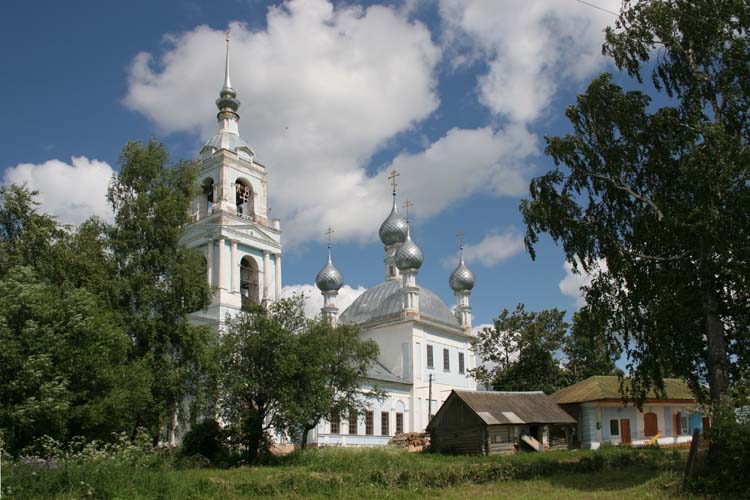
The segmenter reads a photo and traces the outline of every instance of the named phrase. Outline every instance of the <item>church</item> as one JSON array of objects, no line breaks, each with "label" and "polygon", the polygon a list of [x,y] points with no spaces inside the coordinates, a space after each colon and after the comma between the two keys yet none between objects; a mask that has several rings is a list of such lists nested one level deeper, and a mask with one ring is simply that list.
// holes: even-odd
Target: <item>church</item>
[{"label": "church", "polygon": [[[454,312],[433,292],[418,285],[418,273],[423,261],[423,253],[414,240],[409,222],[397,209],[396,173],[392,172],[393,206],[378,231],[384,247],[384,281],[370,288],[339,314],[335,299],[343,283],[342,274],[334,267],[329,244],[328,261],[317,275],[316,284],[325,299],[321,314],[333,322],[354,324],[361,328],[361,335],[376,342],[380,349],[379,359],[363,382],[365,390],[377,386],[388,394],[384,400],[373,399],[367,410],[358,415],[335,415],[312,431],[310,442],[320,445],[346,445],[365,446],[386,444],[394,434],[405,432],[422,432],[453,389],[476,390],[476,383],[468,373],[477,363],[470,344],[472,338],[470,294],[476,279],[461,257],[448,282],[456,297]],[[184,245],[202,250],[207,266],[207,280],[214,290],[210,307],[191,315],[191,321],[221,331],[227,316],[237,315],[245,303],[264,304],[281,298],[282,282],[281,266],[282,249],[280,221],[268,219],[266,166],[256,161],[254,150],[239,134],[240,102],[229,77],[229,40],[228,36],[224,83],[217,100],[218,133],[205,143],[197,160],[199,192],[191,208],[192,221],[183,238]]]}]

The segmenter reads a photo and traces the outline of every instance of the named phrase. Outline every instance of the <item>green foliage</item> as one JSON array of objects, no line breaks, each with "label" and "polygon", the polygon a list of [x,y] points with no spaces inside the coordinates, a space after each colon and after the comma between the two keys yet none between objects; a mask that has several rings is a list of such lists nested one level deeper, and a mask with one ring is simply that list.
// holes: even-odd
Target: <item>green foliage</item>
[{"label": "green foliage", "polygon": [[197,455],[203,456],[214,465],[221,466],[228,463],[230,453],[228,447],[227,434],[217,421],[212,419],[208,419],[193,425],[182,440],[180,451],[183,456],[190,457]]},{"label": "green foliage", "polygon": [[527,229],[526,242],[533,258],[539,233],[547,233],[563,246],[569,262],[577,269],[596,271],[602,261],[608,270],[598,272],[587,292],[587,301],[595,315],[607,318],[606,329],[611,342],[618,342],[628,352],[633,383],[631,396],[640,402],[651,387],[662,390],[664,374],[674,373],[688,379],[696,393],[703,394],[702,383],[708,380],[711,400],[717,403],[733,378],[747,368],[750,355],[748,300],[750,293],[750,211],[750,125],[750,81],[747,77],[750,57],[750,4],[741,0],[657,0],[645,2],[626,1],[614,27],[607,30],[604,52],[612,56],[618,68],[640,81],[643,71],[652,70],[651,79],[657,90],[667,94],[670,105],[653,110],[650,97],[639,91],[624,92],[607,74],[597,77],[566,113],[574,132],[562,137],[548,137],[546,153],[554,159],[555,169],[531,182],[529,198],[520,204]]},{"label": "green foliage", "polygon": [[59,226],[52,217],[38,212],[34,193],[22,186],[0,186],[0,430],[13,454],[42,433],[64,441],[77,434],[89,439],[109,439],[113,431],[126,431],[132,435],[138,426],[147,426],[153,439],[174,414],[176,403],[189,394],[195,407],[212,378],[212,336],[188,323],[187,314],[205,306],[210,298],[203,259],[197,252],[187,249],[178,241],[184,230],[195,177],[193,166],[183,164],[168,168],[164,146],[152,141],[145,145],[130,143],[123,149],[121,171],[112,181],[108,197],[116,213],[114,226],[92,218],[77,228]]},{"label": "green foliage", "polygon": [[51,216],[39,213],[36,208],[40,204],[33,199],[39,192],[28,190],[25,186],[9,185],[2,185],[0,189],[0,257],[0,275],[4,275],[11,268],[17,266],[35,266],[46,258],[47,251],[51,246],[55,237],[59,235],[60,231],[55,221]]},{"label": "green foliage", "polygon": [[519,494],[531,487],[522,481],[551,477],[588,483],[595,480],[601,487],[597,489],[597,498],[620,498],[619,492],[608,476],[622,474],[650,477],[660,474],[672,475],[683,467],[684,455],[655,450],[613,449],[600,452],[583,451],[484,457],[446,456],[431,454],[415,454],[389,449],[339,449],[325,448],[305,450],[280,459],[276,466],[247,468],[221,471],[211,470],[168,470],[169,460],[146,466],[125,465],[117,460],[81,461],[65,461],[54,467],[18,463],[12,465],[3,485],[18,499],[45,498],[259,498],[420,498],[446,495],[450,497],[461,496],[474,486],[487,484],[493,488],[517,489]]},{"label": "green foliage", "polygon": [[377,344],[371,340],[361,340],[359,328],[351,325],[340,325],[334,326],[323,318],[310,322],[298,336],[296,346],[298,363],[292,383],[293,393],[283,408],[292,435],[300,441],[303,449],[306,445],[308,432],[316,427],[321,419],[332,414],[340,414],[350,411],[358,411],[366,408],[369,400],[383,397],[384,393],[377,388],[364,391],[362,387],[362,380],[366,375],[369,368],[376,362],[379,350]]},{"label": "green foliage", "polygon": [[220,354],[221,375],[221,393],[220,404],[223,418],[229,422],[236,440],[242,444],[246,460],[252,463],[267,460],[270,441],[269,430],[272,426],[278,432],[287,431],[305,445],[307,432],[333,411],[365,407],[367,397],[380,397],[382,393],[376,388],[365,393],[362,388],[362,378],[378,357],[377,343],[360,339],[358,329],[348,325],[334,326],[324,320],[307,320],[304,315],[302,296],[292,298],[275,301],[266,308],[255,307],[227,320],[227,329],[222,338]]},{"label": "green foliage", "polygon": [[283,412],[284,404],[293,398],[298,367],[297,335],[302,331],[306,323],[302,306],[302,298],[277,300],[266,309],[258,307],[227,319],[227,328],[221,340],[220,357],[221,376],[220,381],[221,392],[220,405],[223,418],[230,424],[237,440],[244,445],[247,460],[253,463],[266,459],[270,443],[269,428],[285,429],[287,425],[286,416]]},{"label": "green foliage", "polygon": [[210,334],[208,329],[191,325],[186,317],[189,313],[206,307],[210,301],[210,290],[205,278],[205,264],[200,253],[181,244],[180,239],[187,223],[190,203],[195,187],[195,166],[183,163],[170,167],[165,147],[153,140],[145,144],[130,142],[124,146],[120,159],[120,171],[112,180],[108,193],[108,199],[115,213],[115,222],[108,232],[108,243],[113,257],[116,286],[113,306],[121,316],[132,345],[130,358],[145,361],[152,374],[151,392],[154,404],[141,412],[138,424],[147,427],[155,434],[169,422],[179,402],[187,395],[200,399],[201,375],[210,364]]},{"label": "green foliage", "polygon": [[566,369],[569,374],[570,381],[574,383],[595,375],[602,375],[611,374],[616,370],[615,361],[620,355],[619,345],[608,340],[605,329],[606,319],[596,315],[589,307],[584,307],[573,314],[572,325],[569,333],[565,338],[563,344],[563,352],[566,358]]},{"label": "green foliage", "polygon": [[705,461],[700,468],[698,476],[693,482],[692,487],[701,492],[720,492],[728,497],[737,498],[747,498],[750,481],[746,474],[750,467],[750,379],[743,379],[735,384],[719,405],[714,405],[711,415],[710,439],[711,443]]},{"label": "green foliage", "polygon": [[512,391],[539,390],[550,393],[567,385],[567,375],[553,355],[561,349],[568,326],[564,319],[565,312],[554,309],[537,312],[527,312],[523,304],[519,304],[513,312],[505,309],[495,321],[492,327],[480,331],[474,343],[474,348],[478,357],[491,363],[490,367],[485,364],[472,371],[478,381],[495,389]]},{"label": "green foliage", "polygon": [[80,433],[93,438],[108,436],[111,432],[131,427],[135,416],[125,405],[138,404],[144,396],[138,384],[143,373],[137,366],[128,364],[128,339],[114,316],[97,297],[84,289],[57,286],[44,282],[28,267],[14,268],[0,280],[0,346],[0,428],[4,430],[8,449],[15,453],[38,435],[48,434],[60,440]]}]

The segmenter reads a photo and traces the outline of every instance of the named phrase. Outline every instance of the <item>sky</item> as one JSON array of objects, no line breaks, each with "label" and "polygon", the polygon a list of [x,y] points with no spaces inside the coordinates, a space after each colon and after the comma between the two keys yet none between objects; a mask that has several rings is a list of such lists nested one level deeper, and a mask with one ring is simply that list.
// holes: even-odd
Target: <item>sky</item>
[{"label": "sky", "polygon": [[413,237],[426,256],[416,281],[439,295],[449,306],[456,303],[447,280],[458,259],[457,232],[465,233],[465,259],[478,278],[471,297],[475,326],[490,323],[502,310],[523,302],[530,311],[556,307],[572,313],[583,304],[579,288],[589,278],[574,274],[561,249],[544,236],[533,261],[523,246],[524,225],[517,206],[528,193],[529,181],[554,167],[544,154],[545,136],[570,132],[564,111],[598,74],[617,71],[601,53],[604,27],[613,23],[620,0],[400,0],[376,2],[302,0],[265,2],[260,0],[99,2],[1,2],[0,7],[0,138],[0,183],[25,183],[39,191],[43,209],[65,223],[76,224],[93,215],[112,220],[105,198],[109,178],[118,170],[118,154],[126,141],[156,138],[165,143],[173,161],[193,159],[217,128],[215,100],[223,82],[225,31],[231,29],[230,73],[240,101],[240,133],[267,168],[270,217],[282,219],[285,293],[305,292],[312,312],[323,303],[312,282],[326,260],[326,227],[333,226],[333,261],[346,280],[338,302],[341,307],[384,279],[383,250],[377,230],[390,211],[390,188],[386,176],[393,167],[399,172],[398,201],[412,200]]}]

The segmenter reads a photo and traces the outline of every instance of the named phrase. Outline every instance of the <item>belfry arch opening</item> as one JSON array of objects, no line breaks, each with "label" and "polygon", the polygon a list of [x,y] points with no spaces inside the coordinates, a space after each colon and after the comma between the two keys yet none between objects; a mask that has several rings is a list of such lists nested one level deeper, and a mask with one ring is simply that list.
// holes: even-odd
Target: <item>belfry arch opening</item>
[{"label": "belfry arch opening", "polygon": [[243,306],[251,304],[257,305],[260,304],[259,285],[259,275],[258,266],[253,258],[246,256],[240,260],[240,290]]},{"label": "belfry arch opening", "polygon": [[253,217],[253,192],[249,183],[242,179],[238,179],[235,181],[236,205],[236,210],[238,214],[250,217]]},{"label": "belfry arch opening", "polygon": [[202,200],[202,204],[205,208],[205,215],[211,215],[213,210],[215,195],[215,187],[214,180],[209,177],[204,179],[201,185]]}]

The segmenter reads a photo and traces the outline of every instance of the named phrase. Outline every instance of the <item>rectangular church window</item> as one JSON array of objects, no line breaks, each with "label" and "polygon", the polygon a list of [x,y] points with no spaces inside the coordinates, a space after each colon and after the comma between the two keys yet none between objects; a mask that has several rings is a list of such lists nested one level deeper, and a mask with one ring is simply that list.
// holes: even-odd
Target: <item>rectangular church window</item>
[{"label": "rectangular church window", "polygon": [[403,413],[396,413],[396,434],[404,433],[403,432]]},{"label": "rectangular church window", "polygon": [[389,428],[389,419],[390,415],[389,412],[381,412],[381,435],[385,436],[389,436],[390,435]]},{"label": "rectangular church window", "polygon": [[333,434],[339,434],[340,432],[340,415],[339,413],[335,413],[331,415],[330,424],[331,424],[331,428],[330,432]]},{"label": "rectangular church window", "polygon": [[357,412],[353,410],[349,411],[348,426],[348,433],[351,435],[356,435],[358,432],[358,421],[357,423],[358,417]]},{"label": "rectangular church window", "polygon": [[365,431],[366,435],[374,435],[374,412],[369,410],[365,412]]},{"label": "rectangular church window", "polygon": [[443,367],[444,371],[449,372],[450,370],[450,359],[449,350],[447,349],[443,349]]},{"label": "rectangular church window", "polygon": [[460,353],[458,354],[459,372],[461,374],[465,374],[465,364],[464,353]]},{"label": "rectangular church window", "polygon": [[430,369],[434,368],[433,357],[433,346],[431,345],[427,345],[427,368],[431,368]]}]

